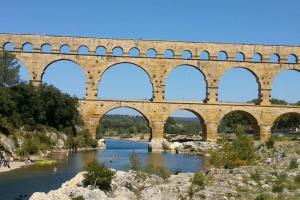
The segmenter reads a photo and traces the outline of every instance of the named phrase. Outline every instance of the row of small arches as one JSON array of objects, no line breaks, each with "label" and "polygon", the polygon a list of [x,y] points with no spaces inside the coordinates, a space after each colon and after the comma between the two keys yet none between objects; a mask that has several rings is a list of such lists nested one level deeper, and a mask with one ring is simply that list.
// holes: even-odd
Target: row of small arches
[{"label": "row of small arches", "polygon": [[[89,49],[86,45],[82,45],[77,49],[77,54],[81,55],[85,55],[89,54]],[[112,56],[124,56],[124,50],[120,47],[116,47],[112,49]],[[211,60],[211,57],[209,51],[203,50],[199,55],[199,59],[204,60]],[[225,61],[229,59],[228,55],[226,51],[220,51],[217,56],[217,60]],[[64,44],[60,47],[59,51],[60,53],[69,54],[71,53],[71,49],[69,45]],[[100,46],[96,48],[96,55],[104,56],[108,54],[104,46]],[[129,56],[134,57],[140,57],[140,52],[138,48],[134,47],[129,50]],[[280,57],[276,52],[269,57],[269,62],[274,63],[280,63]],[[41,46],[41,52],[46,53],[52,53],[52,48],[50,44],[45,44]],[[22,51],[27,52],[32,52],[33,50],[32,44],[28,43],[24,43],[22,47]],[[188,50],[184,50],[181,55],[181,59],[192,59],[192,53]],[[290,54],[287,59],[287,63],[298,63],[298,57],[294,54]],[[146,57],[157,57],[157,52],[154,48],[147,49]],[[245,61],[245,55],[241,52],[237,52],[235,56],[234,60],[242,62]],[[263,58],[262,54],[258,53],[253,55],[252,60],[254,62],[262,62]],[[164,53],[164,58],[174,58],[174,53],[172,49],[167,49]],[[14,44],[8,42],[4,44],[3,49],[10,51],[14,51]]]}]

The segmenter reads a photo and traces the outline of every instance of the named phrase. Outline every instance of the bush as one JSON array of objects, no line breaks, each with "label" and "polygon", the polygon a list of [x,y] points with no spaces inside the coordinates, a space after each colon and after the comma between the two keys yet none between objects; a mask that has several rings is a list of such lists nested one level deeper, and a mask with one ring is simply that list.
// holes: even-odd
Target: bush
[{"label": "bush", "polygon": [[274,148],[274,143],[275,143],[273,138],[271,137],[266,143],[267,148],[269,149]]},{"label": "bush", "polygon": [[298,164],[299,165],[297,161],[298,160],[294,158],[292,159],[291,159],[289,167],[289,169],[294,169],[298,168]]},{"label": "bush", "polygon": [[72,200],[85,200],[83,196],[77,196],[79,197],[74,197],[70,199]]},{"label": "bush", "polygon": [[196,186],[200,189],[204,189],[204,188],[206,184],[206,178],[201,172],[197,172],[196,174],[195,172],[192,182],[192,184]]},{"label": "bush", "polygon": [[141,171],[141,162],[136,153],[135,152],[134,150],[130,155],[129,160],[129,167],[127,167],[131,170],[133,170],[137,172]]},{"label": "bush", "polygon": [[274,185],[272,189],[272,192],[277,193],[281,193],[283,191],[284,187],[283,185]]},{"label": "bush", "polygon": [[182,170],[180,169],[176,169],[174,174],[177,175],[180,173],[182,173]]},{"label": "bush", "polygon": [[30,138],[26,138],[23,143],[22,146],[22,148],[25,153],[25,155],[27,154],[32,155],[38,153],[38,147],[36,143]]},{"label": "bush", "polygon": [[251,179],[257,182],[258,182],[262,179],[261,178],[260,174],[258,170],[257,169],[254,173],[250,173],[250,175]]},{"label": "bush", "polygon": [[300,184],[300,175],[298,175],[294,178],[294,182],[298,184]]},{"label": "bush", "polygon": [[222,150],[212,151],[210,161],[209,159],[210,164],[215,165],[213,166],[219,167],[224,166],[225,168],[229,168],[231,169],[235,167],[252,164],[255,160],[256,156],[255,151],[255,146],[252,138],[248,136],[240,130],[242,129],[240,127],[236,133],[237,137],[231,142],[230,142],[225,138],[220,141],[221,145],[222,143],[223,148]]},{"label": "bush", "polygon": [[260,194],[254,199],[257,200],[269,200],[273,199],[270,195],[266,194]]},{"label": "bush", "polygon": [[84,174],[84,179],[83,181],[85,185],[93,185],[94,187],[98,186],[100,189],[105,190],[109,190],[111,181],[114,174],[111,170],[107,168],[104,164],[100,163],[99,163],[95,160],[86,165],[85,168],[85,169],[87,172],[88,173]]},{"label": "bush", "polygon": [[150,164],[146,167],[145,171],[150,174],[154,174],[164,179],[165,180],[167,180],[170,176],[171,175],[170,171],[168,171],[165,167],[161,166],[154,167],[154,166]]}]

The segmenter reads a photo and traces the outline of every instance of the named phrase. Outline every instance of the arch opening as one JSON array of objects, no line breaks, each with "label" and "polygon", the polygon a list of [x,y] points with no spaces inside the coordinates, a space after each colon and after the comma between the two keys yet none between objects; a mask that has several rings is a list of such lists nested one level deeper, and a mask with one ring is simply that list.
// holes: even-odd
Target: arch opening
[{"label": "arch opening", "polygon": [[[272,86],[272,92],[271,92],[273,100],[273,103],[286,104],[299,104],[300,106],[300,93],[297,91],[300,91],[300,85],[295,83],[299,83],[300,79],[300,75],[299,71],[293,70],[286,70],[281,72],[273,79]],[[276,101],[278,100],[283,100],[281,101]]]},{"label": "arch opening", "polygon": [[259,93],[260,89],[260,85],[257,77],[254,72],[253,72],[246,68],[242,67],[233,67],[225,73],[222,76],[220,80],[218,92],[219,101],[226,102],[239,102],[243,103],[250,102],[256,102],[260,97]]},{"label": "arch opening", "polygon": [[174,58],[174,52],[172,50],[168,49],[166,51],[165,49],[164,56],[166,58]]},{"label": "arch opening", "polygon": [[222,60],[223,61],[228,59],[228,56],[226,52],[224,51],[220,51],[217,56],[218,61],[219,60]]},{"label": "arch opening", "polygon": [[157,57],[157,53],[155,49],[151,48],[147,50],[147,57]]},{"label": "arch opening", "polygon": [[33,47],[31,43],[25,43],[24,45],[23,43],[22,50],[25,52],[32,52],[33,51]]},{"label": "arch opening", "polygon": [[129,53],[131,57],[139,57],[140,54],[139,49],[134,47],[135,48],[131,48]]},{"label": "arch opening", "polygon": [[218,134],[221,136],[227,136],[230,138],[234,138],[236,135],[236,133],[245,133],[249,135],[252,135],[255,139],[259,139],[259,127],[257,119],[251,114],[245,111],[237,110],[236,111],[232,111],[224,115],[220,122],[220,124],[218,128]]},{"label": "arch opening", "polygon": [[273,123],[273,125],[271,131],[274,137],[282,137],[282,139],[298,139],[296,138],[300,136],[300,113],[292,112],[290,113],[286,113],[279,116]]},{"label": "arch opening", "polygon": [[165,82],[165,99],[168,100],[174,100],[187,101],[185,100],[194,101],[202,101],[206,99],[207,86],[207,82],[205,77],[201,70],[193,66],[189,65],[183,65],[175,67],[169,74]]},{"label": "arch opening", "polygon": [[89,52],[89,50],[87,46],[83,45],[79,47],[77,53],[81,55],[87,55]]},{"label": "arch opening", "polygon": [[185,59],[191,59],[192,57],[192,53],[190,51],[186,50],[185,49],[182,53],[182,58]]},{"label": "arch opening", "polygon": [[202,51],[200,54],[200,59],[203,60],[209,60],[210,59],[210,55],[208,51],[204,50],[206,51]]},{"label": "arch opening", "polygon": [[296,55],[292,54],[291,53],[288,57],[288,58],[287,62],[293,64],[298,63],[298,59]]},{"label": "arch opening", "polygon": [[43,44],[41,47],[41,52],[46,53],[51,53],[52,51],[52,46],[49,44]]},{"label": "arch opening", "polygon": [[66,54],[70,54],[71,52],[70,46],[65,44],[61,46],[60,49],[60,53]]},{"label": "arch opening", "polygon": [[268,60],[272,63],[279,63],[280,62],[280,58],[278,54],[275,53],[270,56],[270,60]]},{"label": "arch opening", "polygon": [[3,45],[3,49],[7,51],[15,51],[15,45],[12,43],[8,42]]},{"label": "arch opening", "polygon": [[[80,99],[84,99],[86,95],[86,81],[84,72],[81,66],[76,63],[76,62],[69,60],[58,60],[51,63],[45,68],[41,78],[42,82],[47,84],[52,85],[64,92],[72,96],[74,96]],[[67,79],[65,78],[68,77]]]},{"label": "arch opening", "polygon": [[253,55],[252,60],[254,62],[262,62],[262,55],[259,53],[257,53]]},{"label": "arch opening", "polygon": [[245,61],[245,55],[243,53],[239,52],[237,53],[236,54],[236,58],[235,56],[236,61]]},{"label": "arch opening", "polygon": [[24,83],[28,84],[30,80],[29,73],[27,69],[27,68],[23,62],[17,59],[15,59],[15,60],[20,67],[19,70],[19,78],[20,82],[24,82]]},{"label": "arch opening", "polygon": [[150,101],[153,97],[153,88],[149,74],[140,66],[136,65],[132,63],[119,63],[109,67],[102,75],[98,85],[98,98],[102,99],[125,100],[143,100]]},{"label": "arch opening", "polygon": [[198,141],[203,139],[203,135],[206,134],[206,127],[204,121],[204,120],[201,115],[192,110],[184,109],[182,110],[177,110],[172,113],[171,114],[167,119],[164,126],[164,138],[171,142],[176,142],[174,141],[180,142],[193,141],[198,140]]},{"label": "arch opening", "polygon": [[98,55],[102,56],[106,55],[106,48],[102,46],[100,46],[96,48],[96,55]]},{"label": "arch opening", "polygon": [[99,120],[99,124],[97,128],[97,133],[96,135],[97,139],[105,137],[119,137],[123,139],[132,139],[132,138],[140,140],[150,141],[151,137],[151,129],[149,125],[149,121],[148,120],[143,113],[136,109],[131,107],[118,107],[110,110]]},{"label": "arch opening", "polygon": [[123,56],[123,49],[120,47],[115,47],[114,49],[113,47],[112,54],[114,56]]}]

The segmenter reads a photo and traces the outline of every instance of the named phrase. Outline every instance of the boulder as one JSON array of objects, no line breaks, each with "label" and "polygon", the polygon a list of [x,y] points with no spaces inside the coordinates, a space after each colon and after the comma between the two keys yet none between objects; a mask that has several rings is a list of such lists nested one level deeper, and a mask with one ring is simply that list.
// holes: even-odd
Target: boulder
[{"label": "boulder", "polygon": [[104,139],[99,139],[98,142],[98,149],[102,150],[105,149],[106,149],[106,144]]}]

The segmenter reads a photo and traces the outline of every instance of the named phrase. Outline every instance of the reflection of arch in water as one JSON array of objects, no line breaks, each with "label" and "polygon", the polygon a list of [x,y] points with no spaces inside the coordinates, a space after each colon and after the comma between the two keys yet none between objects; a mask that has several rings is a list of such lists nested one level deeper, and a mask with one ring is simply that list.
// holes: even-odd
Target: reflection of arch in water
[{"label": "reflection of arch in water", "polygon": [[149,153],[148,160],[148,164],[150,164],[154,167],[165,167],[165,165],[163,155],[161,152],[151,152],[153,153]]}]

